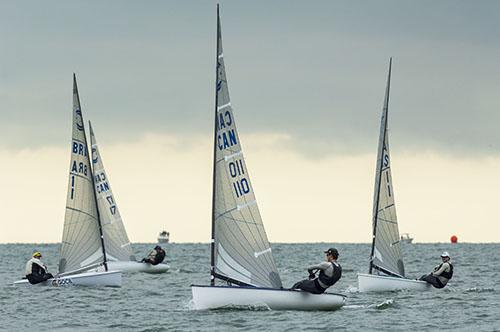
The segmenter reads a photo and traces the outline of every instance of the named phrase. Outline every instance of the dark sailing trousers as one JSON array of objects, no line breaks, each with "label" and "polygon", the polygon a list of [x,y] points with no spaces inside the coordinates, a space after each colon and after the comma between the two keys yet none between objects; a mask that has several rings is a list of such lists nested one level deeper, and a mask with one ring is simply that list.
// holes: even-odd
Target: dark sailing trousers
[{"label": "dark sailing trousers", "polygon": [[423,275],[420,279],[420,280],[425,281],[428,283],[429,283],[436,288],[441,288],[445,287],[439,279],[431,274],[427,275]]},{"label": "dark sailing trousers", "polygon": [[30,274],[26,276],[26,277],[30,283],[31,284],[37,284],[45,281],[49,279],[53,278],[53,275],[49,273],[41,275],[34,274]]},{"label": "dark sailing trousers", "polygon": [[316,280],[302,280],[293,285],[291,289],[300,289],[307,292],[314,294],[320,294],[324,293],[325,289],[324,289],[320,286]]}]

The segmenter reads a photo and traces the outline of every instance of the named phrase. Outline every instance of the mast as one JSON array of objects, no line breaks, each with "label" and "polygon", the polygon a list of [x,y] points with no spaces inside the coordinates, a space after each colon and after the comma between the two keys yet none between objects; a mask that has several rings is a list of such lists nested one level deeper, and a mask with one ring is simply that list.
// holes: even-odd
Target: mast
[{"label": "mast", "polygon": [[[87,157],[89,161],[89,165],[91,168],[90,172],[92,181],[93,191],[93,196],[95,201],[96,207],[97,219],[100,237],[101,239],[101,246],[103,254],[103,264],[105,268],[105,271],[108,271],[106,252],[105,248],[104,239],[100,218],[99,209],[97,203],[97,198],[95,192],[95,182],[93,173],[92,168],[92,164],[90,159],[90,155],[87,151]],[[74,91],[76,94],[78,102],[79,107],[81,112],[81,104],[80,102],[75,73],[73,73],[74,85]],[[85,139],[85,143],[88,152],[88,144],[85,131],[83,132]],[[83,116],[82,119],[83,121]],[[90,126],[90,121],[89,124]]]},{"label": "mast", "polygon": [[212,199],[211,238],[211,280],[210,282],[211,286],[215,286],[215,206],[216,184],[216,161],[217,127],[218,129],[217,122],[218,92],[217,88],[218,82],[218,77],[219,61],[218,57],[219,49],[220,24],[219,9],[219,4],[217,4],[217,20],[216,53],[215,93],[214,130],[213,158],[213,184]]},{"label": "mast", "polygon": [[[94,167],[91,159],[90,163],[91,167],[91,168],[93,191],[93,196],[95,201],[97,214],[98,223],[101,240],[103,255],[103,264],[105,268],[105,271],[108,271],[107,260],[104,238],[101,220],[98,201],[97,200],[97,196],[95,191],[96,189],[95,184]],[[92,136],[93,132],[90,120],[89,122],[89,129],[91,133]],[[90,159],[90,154],[89,157]]]},{"label": "mast", "polygon": [[386,90],[385,95],[384,101],[382,123],[381,122],[382,129],[380,133],[377,166],[375,198],[374,202],[373,221],[372,223],[373,227],[372,244],[370,258],[369,270],[369,274],[371,274],[373,269],[373,257],[375,248],[376,232],[378,215],[380,194],[380,186],[382,174],[383,154],[385,147],[385,140],[387,128],[387,124],[388,120],[387,118],[388,112],[389,96],[390,90],[390,83],[392,63],[392,56],[389,63],[389,67]]}]

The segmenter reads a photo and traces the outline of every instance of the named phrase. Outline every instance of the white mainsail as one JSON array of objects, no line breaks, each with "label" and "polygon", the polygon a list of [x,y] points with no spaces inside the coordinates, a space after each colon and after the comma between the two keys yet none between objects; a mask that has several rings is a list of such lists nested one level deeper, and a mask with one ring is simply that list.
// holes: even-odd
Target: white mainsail
[{"label": "white mainsail", "polygon": [[60,273],[78,270],[105,262],[104,252],[99,223],[99,219],[94,189],[93,178],[84,125],[75,74],[73,80],[73,118],[70,165],[68,189],[59,267]]},{"label": "white mainsail", "polygon": [[405,277],[404,266],[400,245],[400,240],[395,205],[393,185],[392,183],[387,123],[392,61],[392,57],[390,63],[381,122],[378,151],[373,212],[373,241],[369,272],[371,274],[384,274]]},{"label": "white mainsail", "polygon": [[91,123],[89,122],[92,152],[93,173],[100,220],[103,233],[107,257],[108,260],[129,261],[135,261],[130,242],[128,237],[110,185],[110,181],[108,176],[105,171],[102,159],[100,155]]},{"label": "white mainsail", "polygon": [[247,285],[278,288],[282,286],[280,277],[273,258],[271,247],[264,228],[248,173],[236,127],[229,95],[224,63],[219,12],[217,12],[217,53],[214,151],[214,167],[212,233],[212,282],[216,278],[240,285]]}]

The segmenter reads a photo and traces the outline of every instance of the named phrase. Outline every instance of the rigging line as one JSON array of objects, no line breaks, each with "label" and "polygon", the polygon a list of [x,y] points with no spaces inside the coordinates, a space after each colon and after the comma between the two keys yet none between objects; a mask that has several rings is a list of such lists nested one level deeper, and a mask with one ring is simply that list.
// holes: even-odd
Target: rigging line
[{"label": "rigging line", "polygon": [[[81,195],[76,196],[74,199],[74,205],[77,206],[82,206],[83,204],[83,198],[86,196],[84,195],[88,192],[84,189],[89,185],[88,181],[87,184],[83,183],[81,187],[79,185],[80,190],[82,191]],[[65,214],[65,228],[67,224],[68,226],[68,236],[74,236],[75,230],[75,228],[70,226],[75,223],[74,222],[75,218],[75,215],[71,215],[67,217]],[[66,205],[66,208],[75,212],[79,213],[80,212],[85,214],[87,213],[83,211],[78,209],[73,208],[70,206]],[[79,222],[78,218],[77,216],[76,220],[77,224]],[[64,231],[63,234],[64,236]]]},{"label": "rigging line", "polygon": [[[263,248],[259,246],[259,251],[265,250],[271,247],[269,242],[260,211],[257,204],[257,200],[255,192],[252,185],[253,196],[253,200],[256,206],[255,211],[262,227],[257,229],[258,234],[260,238]],[[264,258],[267,262],[268,265],[277,271],[277,268],[272,254],[270,255],[265,255]],[[249,208],[249,212],[253,220],[255,220],[254,212]],[[245,203],[249,205],[249,202],[245,199]],[[247,171],[248,174],[248,168]],[[250,178],[249,181],[250,184]],[[249,178],[249,173],[248,176]]]},{"label": "rigging line", "polygon": [[86,180],[90,182],[89,178],[86,176],[81,175],[77,173],[72,173],[74,172],[70,171],[69,174],[70,175],[78,177]]},{"label": "rigging line", "polygon": [[404,278],[404,276],[400,275],[397,273],[391,271],[382,267],[378,266],[374,264],[375,269],[388,275],[395,277]]},{"label": "rigging line", "polygon": [[395,206],[395,203],[393,203],[391,204],[379,209],[378,211],[379,213],[391,207]]},{"label": "rigging line", "polygon": [[[95,216],[89,214],[81,210],[69,207],[67,207],[72,213],[66,221],[65,225],[67,232],[67,236],[75,240],[81,237],[82,228],[88,232],[90,228],[86,226],[89,221],[88,217],[90,217],[90,220],[94,219],[95,221]],[[77,250],[74,246],[72,249]],[[88,218],[83,218],[84,215]],[[79,200],[77,203],[81,203]],[[80,205],[82,204],[77,204]]]},{"label": "rigging line", "polygon": [[248,287],[256,287],[256,286],[239,281],[222,275],[216,273],[215,272],[214,277],[220,280],[225,281],[231,284],[235,284],[239,286]]},{"label": "rigging line", "polygon": [[250,274],[251,275],[248,275],[236,269],[227,261],[226,261],[222,255],[218,255],[218,259],[221,259],[226,265],[227,266],[231,269],[236,273],[251,280],[252,279],[252,275],[251,272],[247,270]]},{"label": "rigging line", "polygon": [[[254,233],[249,224],[247,224],[248,231],[249,231],[253,239],[257,245],[257,251],[261,251],[270,247],[269,241],[267,240],[267,236],[263,237],[260,230],[263,230],[265,235],[265,230],[263,222],[257,204],[256,207],[256,212],[254,212],[258,214],[258,219],[262,226],[256,229],[260,241],[257,241],[256,235]],[[249,211],[251,217],[253,221],[257,224],[256,219],[251,209]],[[273,267],[274,264],[268,260],[267,254],[264,258],[269,266]],[[256,202],[255,192],[252,186],[253,197]],[[249,175],[248,176],[248,180],[250,187],[251,185]],[[246,197],[244,197],[245,204],[247,202]],[[239,211],[242,216],[243,218],[243,212]],[[254,253],[255,253],[255,248],[253,249]],[[248,173],[248,168],[246,172]],[[263,245],[263,247],[260,246]]]},{"label": "rigging line", "polygon": [[[93,219],[96,220],[97,220],[95,216],[93,216],[90,214],[81,210],[67,206],[66,207],[67,209],[77,212],[81,213],[88,216]],[[76,224],[78,223],[77,221]]]},{"label": "rigging line", "polygon": [[[252,201],[256,201],[255,194],[255,192],[252,185],[251,186],[251,181],[248,168],[247,169],[246,164],[243,159],[244,167],[246,170],[246,178],[248,181],[249,186],[251,190],[253,197]],[[254,243],[259,243],[256,240],[254,233],[249,228],[249,231],[254,241]],[[225,172],[226,178],[230,179],[230,174],[228,174],[228,170],[225,166],[224,170]],[[262,235],[259,228],[258,233],[259,237],[260,236],[262,242],[266,242],[262,236]],[[255,218],[253,215],[252,211],[250,210],[250,215],[255,224],[256,223],[257,223]],[[233,199],[234,205],[238,206],[237,201],[234,197],[234,193],[233,195]],[[244,196],[242,197],[245,203],[248,203],[247,198],[248,197]],[[259,216],[260,224],[264,225],[263,224],[262,219],[259,212]],[[234,127],[237,134],[237,129],[234,123]],[[244,218],[243,213],[240,211],[241,214],[244,220]],[[242,151],[241,145],[240,147],[240,151]],[[258,206],[256,207],[257,211],[258,211]],[[234,120],[234,114],[233,116],[233,122]],[[246,227],[249,227],[248,223]],[[264,248],[258,248],[262,250]],[[265,239],[267,240],[267,235]],[[231,189],[231,193],[233,193],[232,191]]]},{"label": "rigging line", "polygon": [[[254,257],[254,253],[246,250],[248,247],[243,246],[242,240],[238,238],[231,228],[226,228],[227,230],[228,234],[224,237],[227,241],[227,245],[222,245],[226,250],[229,255],[228,248],[229,247],[240,257],[238,259],[231,255],[230,256],[238,262],[245,262],[245,264],[241,264],[252,268],[256,273],[262,277],[262,280],[268,280],[267,274],[269,271],[268,266],[265,265],[258,261]],[[252,247],[250,242],[244,237],[247,243]],[[236,242],[232,241],[228,235],[230,235]],[[224,235],[227,231],[223,230]],[[237,249],[239,246],[242,250]],[[251,260],[246,259],[250,257]],[[252,262],[255,263],[257,264],[252,264]],[[221,241],[218,242],[221,243]]]},{"label": "rigging line", "polygon": [[[96,235],[95,230],[89,229],[91,228],[80,227],[74,238],[74,242],[77,243],[76,239],[91,239],[98,240],[92,235]],[[75,255],[74,251],[78,249],[77,254],[80,253],[80,252],[83,254],[88,253],[89,249],[90,250],[94,251],[92,253],[99,249],[98,245],[93,249],[90,248],[91,246],[96,245],[96,242],[90,242],[89,241],[82,243],[84,244],[83,248],[83,252],[81,252],[82,248],[75,246],[74,246],[70,249],[72,249],[70,253],[73,257]],[[80,256],[76,255],[76,258]],[[75,227],[75,231],[76,233],[76,229]]]},{"label": "rigging line", "polygon": [[377,219],[377,221],[381,221],[389,223],[396,225],[397,225],[397,221],[393,221],[388,219],[383,218],[379,216]]},{"label": "rigging line", "polygon": [[[264,247],[265,248],[259,247],[259,251],[265,250],[271,247],[269,242],[260,211],[256,202],[257,202],[256,194],[252,187],[253,196],[253,200],[256,206],[255,211],[262,227],[257,229],[258,234]],[[275,263],[273,255],[265,255],[264,258],[273,270],[278,271]],[[251,209],[249,209],[250,214],[255,221],[255,216]],[[251,186],[249,173],[248,174],[250,187]],[[245,199],[245,203],[249,205],[249,202]],[[247,173],[249,172],[247,168]],[[264,234],[260,233],[263,232]]]},{"label": "rigging line", "polygon": [[[246,249],[241,243],[231,230],[229,231],[236,242],[235,246],[228,236],[225,237],[227,241],[227,245],[221,246],[228,252],[228,248],[232,248],[237,257],[233,255],[228,254],[230,257],[247,269],[251,271],[254,278],[260,281],[265,281],[262,283],[266,283],[269,281],[268,274],[270,272],[266,265],[260,264],[254,257],[253,253],[251,254],[244,249]],[[236,247],[239,247],[244,250],[241,251]],[[252,258],[248,261],[247,257]],[[257,264],[251,264],[255,262]]]},{"label": "rigging line", "polygon": [[215,217],[215,221],[216,220],[221,217],[225,216],[227,214],[237,210],[236,206],[235,208],[230,209],[222,213],[221,213]]},{"label": "rigging line", "polygon": [[[257,280],[263,284],[267,283],[269,279],[267,276],[269,271],[263,266],[254,260],[251,256],[243,254],[240,250],[237,249],[230,239],[226,237],[227,241],[223,247],[227,248],[226,253],[230,248],[233,252],[232,255],[228,253],[229,256],[233,259],[239,264],[240,264],[246,269],[251,272],[255,280]],[[250,261],[246,258],[249,257],[253,259]],[[258,264],[252,264],[251,265],[252,261]],[[221,257],[218,254],[217,257]]]},{"label": "rigging line", "polygon": [[[378,245],[377,247],[378,249],[383,251],[382,256],[386,258],[386,260],[389,259],[392,263],[388,265],[393,265],[397,266],[397,260],[402,259],[400,251],[398,247],[391,247],[387,244],[391,242],[392,242],[392,240],[384,236],[382,236],[382,238],[384,245]],[[384,263],[385,266],[388,263]]]},{"label": "rigging line", "polygon": [[[252,222],[244,220],[237,219],[233,217],[223,216],[223,219],[220,221],[226,221],[228,220],[243,224],[248,224],[252,225],[259,226],[263,227],[263,224],[254,222]],[[218,222],[218,219],[220,218],[216,218],[216,222]]]},{"label": "rigging line", "polygon": [[[260,213],[256,203],[256,213],[258,213],[258,218],[262,227],[257,229],[258,236],[261,238],[257,242],[254,232],[250,228],[249,224],[247,224],[248,229],[254,241],[258,246],[259,251],[266,249],[270,246]],[[244,168],[246,169],[246,177],[248,181],[248,184],[251,189],[252,194],[253,198],[252,201],[257,201],[254,189],[251,183],[250,175],[245,160],[242,160],[244,164]],[[268,266],[272,268],[277,271],[277,269],[274,260],[271,255],[266,255],[264,259],[267,261]],[[257,224],[256,219],[251,210],[249,210],[250,215],[255,224]],[[224,166],[225,176],[229,179],[228,169]],[[239,152],[243,152],[241,142],[238,137],[240,147]],[[243,201],[248,204],[247,196],[243,196]],[[237,136],[238,134],[235,122],[233,125]],[[238,207],[237,201],[234,197],[233,193],[233,201]],[[241,215],[244,219],[243,213],[244,212],[240,211]],[[262,231],[264,232],[264,236],[262,235]],[[263,247],[259,246],[263,243]],[[233,116],[233,122],[234,120],[234,114]]]},{"label": "rigging line", "polygon": [[[75,238],[76,240],[76,228],[79,224],[79,220],[80,214],[76,213],[75,215],[74,212],[76,211],[70,210],[66,210],[65,220],[63,232],[63,238],[64,240],[66,234],[66,238],[72,239],[74,243],[76,243]],[[74,248],[69,248],[69,249],[65,256],[70,254]],[[62,256],[63,252],[61,252]]]},{"label": "rigging line", "polygon": [[[249,263],[252,261],[256,263],[260,266],[265,267],[265,270],[269,270],[268,268],[273,266],[266,265],[265,262],[258,261],[254,258],[255,246],[251,244],[259,244],[255,241],[251,243],[241,228],[237,225],[235,226],[239,232],[242,236],[242,238],[238,237],[233,231],[233,227],[225,227],[227,228],[222,230],[224,231],[227,229],[229,233],[236,241],[237,246],[230,239],[226,237],[231,247],[237,251],[237,253],[243,257],[242,252],[252,259],[251,261],[245,260]],[[242,243],[243,240],[249,245],[245,246]],[[248,250],[249,248],[253,250],[250,253]],[[243,250],[238,250],[237,247],[241,248]]]}]

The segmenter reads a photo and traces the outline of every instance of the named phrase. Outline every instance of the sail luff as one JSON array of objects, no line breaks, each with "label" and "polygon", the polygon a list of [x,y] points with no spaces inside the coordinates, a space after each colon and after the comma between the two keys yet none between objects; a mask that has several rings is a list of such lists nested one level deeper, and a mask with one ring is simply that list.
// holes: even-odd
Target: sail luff
[{"label": "sail luff", "polygon": [[375,250],[375,246],[377,225],[378,214],[380,195],[380,186],[382,173],[383,155],[386,134],[388,109],[390,88],[390,83],[392,64],[392,56],[390,60],[384,102],[381,123],[377,157],[377,161],[376,178],[374,191],[375,195],[373,204],[372,225],[373,229],[371,255],[370,253],[369,273],[371,274],[373,270],[373,262]]},{"label": "sail luff", "polygon": [[212,204],[211,227],[211,265],[210,269],[211,277],[211,285],[214,286],[215,284],[215,217],[216,182],[217,181],[216,176],[217,136],[217,119],[218,95],[217,91],[218,73],[219,40],[221,39],[219,8],[219,4],[217,4],[217,22],[216,45],[216,54],[215,61],[216,59],[215,82],[215,92],[214,115],[214,132],[213,155],[213,173],[212,180],[213,178],[212,189]]}]

